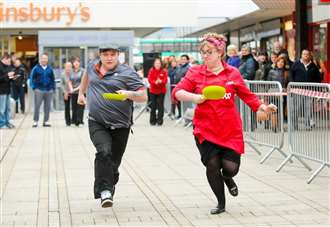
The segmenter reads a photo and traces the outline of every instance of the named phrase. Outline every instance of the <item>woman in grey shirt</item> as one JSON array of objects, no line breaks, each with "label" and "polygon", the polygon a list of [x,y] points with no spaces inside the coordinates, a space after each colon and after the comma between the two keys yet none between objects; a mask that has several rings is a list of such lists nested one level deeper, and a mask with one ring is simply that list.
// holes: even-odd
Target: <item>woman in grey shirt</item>
[{"label": "woman in grey shirt", "polygon": [[75,57],[72,61],[73,69],[72,73],[70,77],[70,80],[72,84],[73,89],[71,94],[72,104],[72,123],[76,125],[77,126],[79,126],[79,124],[84,124],[83,120],[84,110],[84,106],[77,103],[79,90],[80,85],[82,76],[85,70],[80,67],[80,59],[79,57]]}]

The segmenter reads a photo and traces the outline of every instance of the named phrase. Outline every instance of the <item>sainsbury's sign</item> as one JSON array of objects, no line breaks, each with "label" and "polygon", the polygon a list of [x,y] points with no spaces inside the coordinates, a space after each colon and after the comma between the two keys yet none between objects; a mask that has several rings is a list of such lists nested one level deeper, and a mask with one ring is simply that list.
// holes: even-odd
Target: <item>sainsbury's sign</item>
[{"label": "sainsbury's sign", "polygon": [[72,25],[75,21],[80,20],[80,22],[89,22],[91,15],[89,7],[85,6],[81,3],[74,5],[60,5],[54,6],[38,5],[35,3],[31,2],[23,6],[10,6],[0,2],[0,22],[8,23],[11,22],[59,22],[63,23],[67,26]]},{"label": "sainsbury's sign", "polygon": [[197,26],[196,4],[192,4],[197,0],[115,0],[23,0],[0,0],[0,29],[29,28],[35,29],[46,28],[87,28],[91,29],[96,28],[144,28],[148,27],[157,28],[164,27]]}]

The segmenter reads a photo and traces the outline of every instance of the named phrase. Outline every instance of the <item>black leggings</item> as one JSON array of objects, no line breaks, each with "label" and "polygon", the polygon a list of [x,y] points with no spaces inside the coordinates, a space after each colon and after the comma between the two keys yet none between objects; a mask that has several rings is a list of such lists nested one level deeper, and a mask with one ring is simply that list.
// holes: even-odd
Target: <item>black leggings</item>
[{"label": "black leggings", "polygon": [[199,150],[201,155],[201,159],[203,163],[206,167],[206,173],[209,184],[212,190],[216,196],[219,204],[223,207],[225,207],[225,199],[224,184],[226,179],[230,179],[238,173],[240,165],[240,155],[228,148],[222,147],[205,140],[202,144],[199,143],[197,138],[195,138],[196,144]]},{"label": "black leggings", "polygon": [[238,173],[240,164],[232,161],[221,158],[219,154],[215,155],[209,159],[206,165],[206,173],[209,184],[210,185],[212,190],[216,196],[218,201],[218,204],[221,204],[224,208],[225,206],[225,199],[224,184],[224,180],[228,179],[233,177]]}]

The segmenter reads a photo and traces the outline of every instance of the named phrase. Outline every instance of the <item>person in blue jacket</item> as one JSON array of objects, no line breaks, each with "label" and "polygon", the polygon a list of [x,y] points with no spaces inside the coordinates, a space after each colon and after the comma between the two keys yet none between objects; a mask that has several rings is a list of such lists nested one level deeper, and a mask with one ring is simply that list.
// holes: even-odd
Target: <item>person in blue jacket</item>
[{"label": "person in blue jacket", "polygon": [[236,46],[232,44],[227,47],[227,57],[228,55],[227,62],[228,64],[237,68],[239,68],[240,64],[241,61],[239,56],[238,55],[238,51]]},{"label": "person in blue jacket", "polygon": [[44,114],[43,127],[50,127],[51,125],[49,122],[49,116],[53,94],[55,89],[55,78],[54,73],[52,67],[48,63],[48,54],[42,54],[40,58],[39,64],[35,65],[31,72],[30,77],[31,86],[34,92],[34,114],[33,118],[34,122],[32,127],[36,127],[38,126],[40,107],[43,101],[44,105]]}]

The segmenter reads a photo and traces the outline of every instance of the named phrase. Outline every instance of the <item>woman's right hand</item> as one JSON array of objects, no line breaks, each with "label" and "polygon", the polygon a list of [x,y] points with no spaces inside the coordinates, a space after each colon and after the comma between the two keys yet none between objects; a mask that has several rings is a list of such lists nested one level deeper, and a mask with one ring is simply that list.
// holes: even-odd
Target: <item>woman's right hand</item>
[{"label": "woman's right hand", "polygon": [[201,103],[205,102],[205,97],[203,95],[199,94],[195,94],[193,101],[193,102],[197,104],[201,104]]}]

